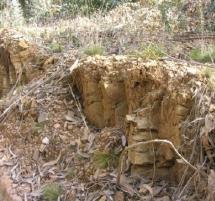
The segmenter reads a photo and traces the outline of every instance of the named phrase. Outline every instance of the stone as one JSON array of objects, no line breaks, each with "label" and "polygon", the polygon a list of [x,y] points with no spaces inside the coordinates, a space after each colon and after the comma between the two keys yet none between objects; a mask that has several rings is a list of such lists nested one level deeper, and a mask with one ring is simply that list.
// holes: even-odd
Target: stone
[{"label": "stone", "polygon": [[48,145],[50,141],[47,137],[46,137],[42,139],[42,143],[46,145]]}]

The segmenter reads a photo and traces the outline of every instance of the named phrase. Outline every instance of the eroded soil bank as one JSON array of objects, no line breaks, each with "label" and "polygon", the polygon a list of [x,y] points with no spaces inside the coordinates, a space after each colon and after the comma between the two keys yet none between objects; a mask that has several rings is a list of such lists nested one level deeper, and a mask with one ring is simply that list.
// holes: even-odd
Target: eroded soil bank
[{"label": "eroded soil bank", "polygon": [[[88,58],[80,62],[79,66],[75,71],[73,77],[75,81],[75,85],[80,93],[82,98],[84,112],[88,120],[97,127],[101,128],[108,127],[118,127],[124,129],[129,146],[137,143],[155,139],[165,139],[171,141],[178,150],[187,156],[191,155],[192,144],[188,148],[185,143],[192,141],[195,138],[196,134],[188,124],[197,117],[194,111],[198,106],[196,104],[196,98],[198,91],[204,84],[204,76],[200,67],[178,62],[165,60],[157,61],[146,61],[136,58],[130,58],[123,56],[113,56],[111,57],[102,57]],[[138,146],[128,151],[128,159],[132,166],[132,172],[143,173],[145,177],[152,177],[154,171],[152,166],[156,166],[156,178],[165,178],[177,182],[182,177],[184,165],[168,144],[164,144],[144,145]],[[210,107],[213,107],[211,103]]]},{"label": "eroded soil bank", "polygon": [[[12,197],[14,193],[22,199],[33,200],[43,199],[43,187],[50,183],[56,182],[60,184],[63,190],[62,198],[66,200],[120,200],[117,196],[121,196],[121,200],[148,200],[152,199],[175,200],[184,196],[185,200],[193,194],[192,186],[195,180],[197,196],[205,196],[209,200],[213,198],[214,188],[212,180],[214,173],[214,114],[215,110],[214,99],[214,71],[211,67],[207,67],[182,61],[176,61],[166,58],[158,60],[145,60],[138,58],[126,56],[104,56],[86,57],[78,60],[69,52],[58,56],[58,62],[44,50],[13,32],[6,30],[0,33],[0,72],[1,112],[0,117],[1,123],[0,172],[4,172],[4,176],[0,176],[0,190],[5,199],[19,200]],[[114,149],[118,156],[127,146],[135,146],[128,150],[128,157],[116,158],[120,165],[110,165],[110,160],[105,168],[98,165],[95,161],[95,155],[99,152],[111,154]],[[154,139],[167,140],[173,144],[175,151],[168,143],[156,143],[136,145],[141,142],[146,142]],[[190,168],[183,160],[184,156],[194,168]],[[121,183],[117,183],[117,176],[121,176]],[[6,176],[9,182],[4,186]],[[9,188],[14,189],[11,194]],[[177,154],[176,149],[181,155]]]}]

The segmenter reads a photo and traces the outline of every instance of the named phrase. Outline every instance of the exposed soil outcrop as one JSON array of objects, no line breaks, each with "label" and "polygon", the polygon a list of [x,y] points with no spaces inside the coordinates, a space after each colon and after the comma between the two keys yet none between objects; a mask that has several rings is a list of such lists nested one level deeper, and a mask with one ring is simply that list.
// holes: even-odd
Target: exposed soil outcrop
[{"label": "exposed soil outcrop", "polygon": [[54,62],[50,60],[47,62],[48,57],[49,57],[45,50],[44,50],[28,40],[22,35],[13,30],[5,29],[0,31],[0,86],[1,84],[0,91],[0,96],[5,95],[18,82],[22,84],[26,84],[30,80],[36,77],[41,74],[44,70],[46,65]]},{"label": "exposed soil outcrop", "polygon": [[[107,127],[121,127],[125,129],[128,142],[128,146],[136,143],[153,139],[166,139],[172,142],[178,150],[182,145],[184,136],[183,129],[183,123],[188,116],[192,108],[195,83],[195,79],[200,76],[200,69],[191,66],[170,61],[145,61],[135,58],[129,58],[122,56],[115,56],[111,57],[103,57],[89,58],[81,62],[74,75],[76,86],[79,90],[81,94],[85,114],[88,120],[96,126],[100,128]],[[164,144],[159,145],[154,146],[146,145],[137,147],[130,151],[128,155],[129,160],[137,169],[141,166],[147,176],[152,176],[154,163],[156,162],[157,172],[160,177],[171,176],[169,170],[176,165],[176,156],[169,146]]]}]

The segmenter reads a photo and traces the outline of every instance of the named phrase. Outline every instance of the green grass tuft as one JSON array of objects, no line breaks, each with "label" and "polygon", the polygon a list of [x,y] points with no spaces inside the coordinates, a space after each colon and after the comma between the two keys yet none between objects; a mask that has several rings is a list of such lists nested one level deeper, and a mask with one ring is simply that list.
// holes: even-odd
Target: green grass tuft
[{"label": "green grass tuft", "polygon": [[199,48],[193,49],[190,53],[190,55],[191,59],[192,59],[199,62],[206,63],[210,62],[214,62],[215,58],[215,47],[213,47],[203,50]]},{"label": "green grass tuft", "polygon": [[117,165],[119,157],[119,154],[106,152],[107,151],[98,151],[94,153],[93,161],[94,161],[95,166],[99,168],[104,169],[111,167],[115,167]]},{"label": "green grass tuft", "polygon": [[62,194],[62,190],[59,184],[55,183],[50,184],[46,185],[43,189],[43,197],[45,201],[57,201],[59,196]]},{"label": "green grass tuft", "polygon": [[59,53],[63,51],[63,47],[60,43],[54,42],[49,45],[50,50],[54,53]]},{"label": "green grass tuft", "polygon": [[85,49],[84,52],[86,55],[90,56],[99,55],[103,55],[104,53],[104,48],[98,45],[94,45],[96,46],[91,46]]},{"label": "green grass tuft", "polygon": [[154,60],[158,60],[165,55],[165,53],[163,49],[159,46],[154,44],[148,44],[150,45],[142,46],[142,48],[138,51],[133,52],[132,51],[131,56],[133,56],[145,59],[146,60],[150,59]]}]

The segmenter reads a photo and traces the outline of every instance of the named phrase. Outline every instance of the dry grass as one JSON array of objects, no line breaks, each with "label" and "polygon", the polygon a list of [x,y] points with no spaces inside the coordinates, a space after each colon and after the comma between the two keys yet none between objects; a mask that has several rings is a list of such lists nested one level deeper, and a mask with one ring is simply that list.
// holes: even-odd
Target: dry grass
[{"label": "dry grass", "polygon": [[139,3],[133,4],[124,4],[117,7],[105,15],[102,13],[98,12],[92,15],[90,19],[88,17],[78,16],[76,18],[67,20],[57,20],[56,22],[43,25],[35,24],[16,26],[16,28],[25,34],[31,39],[40,44],[46,46],[57,42],[59,45],[66,48],[79,48],[81,52],[94,44],[99,44],[107,50],[107,53],[123,54],[131,50],[138,49],[143,43],[153,33],[155,36],[159,29],[159,35],[163,29],[160,12],[157,8],[150,8],[142,7]]}]

